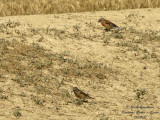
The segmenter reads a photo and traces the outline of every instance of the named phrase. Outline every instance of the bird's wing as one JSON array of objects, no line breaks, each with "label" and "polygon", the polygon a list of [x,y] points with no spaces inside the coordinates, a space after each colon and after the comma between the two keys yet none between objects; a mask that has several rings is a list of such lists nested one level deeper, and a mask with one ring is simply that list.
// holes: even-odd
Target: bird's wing
[{"label": "bird's wing", "polygon": [[79,92],[84,95],[88,98],[91,98],[94,99],[91,97],[87,94],[81,91]]},{"label": "bird's wing", "polygon": [[118,27],[118,26],[108,20],[105,20],[105,23],[110,25],[114,27]]},{"label": "bird's wing", "polygon": [[86,96],[90,96],[82,91],[80,91],[80,94],[82,94]]}]

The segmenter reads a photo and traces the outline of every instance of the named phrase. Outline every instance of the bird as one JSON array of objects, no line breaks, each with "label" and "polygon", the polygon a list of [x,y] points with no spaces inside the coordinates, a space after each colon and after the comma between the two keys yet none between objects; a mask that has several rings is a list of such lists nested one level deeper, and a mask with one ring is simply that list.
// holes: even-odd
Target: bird
[{"label": "bird", "polygon": [[91,97],[87,94],[83,92],[76,87],[73,87],[73,91],[76,97],[84,101],[86,101],[86,99],[95,99]]},{"label": "bird", "polygon": [[101,26],[104,26],[106,31],[110,31],[112,29],[120,30],[120,28],[115,24],[110,21],[103,18],[101,18],[97,21],[99,22],[103,25]]}]

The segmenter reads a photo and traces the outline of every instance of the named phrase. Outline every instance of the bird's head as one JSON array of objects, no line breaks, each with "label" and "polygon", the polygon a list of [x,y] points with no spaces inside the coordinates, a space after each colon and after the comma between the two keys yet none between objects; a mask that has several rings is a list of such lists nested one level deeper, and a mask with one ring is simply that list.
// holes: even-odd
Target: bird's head
[{"label": "bird's head", "polygon": [[73,87],[73,92],[78,92],[80,90],[76,87]]},{"label": "bird's head", "polygon": [[100,22],[101,22],[105,20],[104,18],[101,18],[97,21]]}]

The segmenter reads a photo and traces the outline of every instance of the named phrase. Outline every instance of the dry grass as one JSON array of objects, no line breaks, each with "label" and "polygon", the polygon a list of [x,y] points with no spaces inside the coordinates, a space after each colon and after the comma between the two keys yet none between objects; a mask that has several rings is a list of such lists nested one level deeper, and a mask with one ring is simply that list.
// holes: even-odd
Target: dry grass
[{"label": "dry grass", "polygon": [[[63,81],[59,82],[58,80],[60,76],[64,79],[67,77],[68,79],[74,77],[81,78],[86,77],[92,79],[96,79],[100,80],[106,78],[109,74],[116,73],[116,71],[109,68],[101,63],[97,63],[93,61],[85,60],[87,61],[81,61],[77,59],[73,59],[68,57],[66,53],[51,53],[47,50],[45,50],[37,44],[33,44],[32,46],[26,45],[24,43],[15,41],[14,39],[12,42],[8,42],[10,41],[4,39],[0,39],[0,51],[1,61],[2,61],[0,65],[1,69],[0,70],[2,74],[1,73],[1,78],[5,76],[5,74],[9,74],[15,76],[12,80],[20,85],[20,87],[25,87],[29,85],[29,84],[33,85],[36,89],[38,94],[49,94],[51,95],[52,93],[59,96],[69,96],[69,95],[66,90],[61,93],[57,91],[59,91],[59,86],[60,88],[63,83]],[[37,98],[36,100],[34,99],[37,103]],[[55,85],[53,88],[53,84]]]},{"label": "dry grass", "polygon": [[94,0],[76,0],[78,1],[72,0],[30,0],[25,1],[19,0],[1,0],[0,3],[0,16],[16,15],[20,15],[39,14],[51,14],[77,12],[95,11],[110,10],[130,9],[139,8],[153,8],[160,7],[160,1],[158,0],[135,0],[137,1],[129,0],[98,0],[100,1]]}]

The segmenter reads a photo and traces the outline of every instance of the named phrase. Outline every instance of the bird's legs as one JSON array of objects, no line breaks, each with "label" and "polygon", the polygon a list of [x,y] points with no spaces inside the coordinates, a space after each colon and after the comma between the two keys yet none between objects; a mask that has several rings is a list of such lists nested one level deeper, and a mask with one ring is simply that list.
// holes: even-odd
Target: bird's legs
[{"label": "bird's legs", "polygon": [[106,31],[111,31],[108,29],[103,29]]}]

